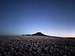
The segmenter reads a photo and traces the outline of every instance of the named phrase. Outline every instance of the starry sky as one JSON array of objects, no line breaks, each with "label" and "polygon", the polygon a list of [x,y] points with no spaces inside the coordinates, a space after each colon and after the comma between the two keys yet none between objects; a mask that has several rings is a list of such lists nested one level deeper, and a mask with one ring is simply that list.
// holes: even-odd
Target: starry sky
[{"label": "starry sky", "polygon": [[55,36],[59,36],[66,37],[75,36],[75,1],[73,0],[0,0],[0,35],[7,35],[22,34],[31,34],[37,32],[41,32],[45,34]]}]

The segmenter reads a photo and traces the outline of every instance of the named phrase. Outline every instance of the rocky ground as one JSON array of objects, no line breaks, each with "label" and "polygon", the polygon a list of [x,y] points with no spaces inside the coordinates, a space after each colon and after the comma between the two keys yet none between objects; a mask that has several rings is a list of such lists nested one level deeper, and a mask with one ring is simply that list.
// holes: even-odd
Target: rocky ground
[{"label": "rocky ground", "polygon": [[12,39],[10,40],[0,40],[0,56],[75,56],[75,41],[73,40],[74,41],[70,40],[58,39],[53,40],[55,39],[39,39],[41,40],[37,39],[36,41],[32,40],[27,40],[23,39],[25,40],[20,39],[22,40],[14,39],[15,40]]}]

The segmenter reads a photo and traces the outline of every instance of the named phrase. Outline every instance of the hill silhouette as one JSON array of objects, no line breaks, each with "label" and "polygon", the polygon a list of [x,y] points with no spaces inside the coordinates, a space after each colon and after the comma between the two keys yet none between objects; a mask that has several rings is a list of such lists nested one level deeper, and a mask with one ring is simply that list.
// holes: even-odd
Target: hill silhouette
[{"label": "hill silhouette", "polygon": [[42,36],[52,38],[57,38],[61,39],[63,37],[54,36],[46,35],[41,32],[37,32],[33,34],[24,34],[21,36]]},{"label": "hill silhouette", "polygon": [[38,32],[31,35],[34,36],[48,36],[40,32]]}]

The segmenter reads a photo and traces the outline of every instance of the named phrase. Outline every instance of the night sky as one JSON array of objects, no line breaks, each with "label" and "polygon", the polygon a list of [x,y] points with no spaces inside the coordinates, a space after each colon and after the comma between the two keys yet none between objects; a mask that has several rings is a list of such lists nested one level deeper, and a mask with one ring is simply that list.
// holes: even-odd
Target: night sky
[{"label": "night sky", "polygon": [[0,0],[0,35],[10,35],[19,34],[17,35],[22,34],[31,34],[37,32],[41,32],[48,35],[57,36],[68,36],[66,37],[70,36],[68,37],[73,36],[75,36],[75,1],[73,0]]}]

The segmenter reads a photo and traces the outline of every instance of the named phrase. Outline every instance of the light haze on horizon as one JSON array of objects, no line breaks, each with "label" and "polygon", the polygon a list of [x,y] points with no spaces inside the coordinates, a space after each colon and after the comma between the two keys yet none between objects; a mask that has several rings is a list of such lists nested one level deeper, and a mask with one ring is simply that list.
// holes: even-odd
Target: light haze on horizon
[{"label": "light haze on horizon", "polygon": [[54,36],[69,37],[74,37],[75,35],[75,1],[73,0],[0,0],[0,9],[1,7],[0,12],[0,35],[10,35],[14,34],[12,35],[17,34],[32,34],[37,32],[41,32],[45,34]]}]

